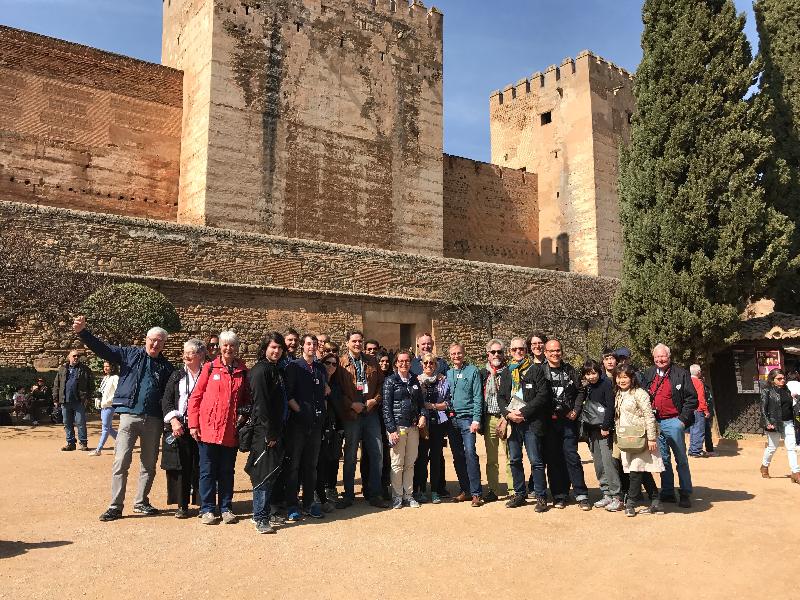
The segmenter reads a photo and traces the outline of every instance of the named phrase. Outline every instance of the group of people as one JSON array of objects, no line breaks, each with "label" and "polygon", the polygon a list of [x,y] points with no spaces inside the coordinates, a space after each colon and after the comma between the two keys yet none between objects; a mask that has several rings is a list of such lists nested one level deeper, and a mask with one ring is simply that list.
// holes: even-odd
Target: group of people
[{"label": "group of people", "polygon": [[[361,331],[349,331],[342,349],[326,335],[270,332],[261,342],[256,363],[248,368],[239,354],[240,341],[233,331],[225,331],[207,341],[188,339],[183,346],[182,365],[176,369],[162,354],[168,332],[156,327],[147,332],[144,346],[111,346],[90,333],[83,317],[76,317],[73,328],[86,347],[105,361],[102,389],[103,436],[116,436],[111,503],[100,519],[108,522],[122,517],[127,479],[136,442],[141,446],[141,467],[134,513],[157,514],[149,499],[159,455],[167,477],[167,503],[177,505],[176,518],[188,518],[191,505],[198,505],[202,524],[235,523],[238,519],[233,507],[234,472],[238,452],[247,452],[245,470],[252,483],[253,520],[259,533],[274,533],[276,525],[324,515],[354,505],[357,458],[361,448],[362,493],[372,506],[383,508],[419,507],[422,502],[467,502],[476,508],[505,496],[508,509],[524,506],[532,498],[535,512],[566,508],[571,496],[583,511],[599,508],[631,515],[661,512],[664,501],[690,507],[693,487],[684,432],[693,428],[692,448],[710,420],[710,394],[694,364],[691,374],[671,361],[670,350],[661,343],[653,349],[653,366],[641,372],[632,366],[628,349],[604,350],[601,362],[588,360],[578,370],[563,360],[561,342],[539,333],[505,342],[494,338],[487,343],[485,365],[468,364],[462,344],[454,343],[448,347],[449,362],[434,354],[434,340],[427,332],[416,337],[417,352],[385,353],[376,340],[365,340]],[[602,495],[592,504],[577,447],[581,439],[589,445]],[[458,487],[452,497],[446,486],[444,448],[449,444]],[[68,371],[61,387],[80,396],[82,387]],[[483,486],[477,443],[483,437],[487,486]],[[506,490],[500,488],[500,447],[505,449]],[[343,454],[342,493],[337,490],[339,462]],[[119,414],[119,428],[114,432],[110,415]],[[523,449],[530,465],[530,477],[525,476]],[[637,512],[644,486],[646,506]],[[672,462],[678,473],[677,495]],[[660,474],[660,491],[653,475]]]}]

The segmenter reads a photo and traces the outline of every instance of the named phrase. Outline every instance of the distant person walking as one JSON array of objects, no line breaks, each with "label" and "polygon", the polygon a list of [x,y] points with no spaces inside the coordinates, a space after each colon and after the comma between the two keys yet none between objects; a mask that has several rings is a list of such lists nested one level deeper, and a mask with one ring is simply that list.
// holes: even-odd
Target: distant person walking
[{"label": "distant person walking", "polygon": [[56,375],[53,386],[53,399],[61,408],[66,439],[66,444],[61,451],[74,451],[76,447],[75,426],[78,430],[78,448],[83,451],[88,451],[88,438],[86,424],[86,406],[94,391],[94,379],[90,368],[80,361],[80,350],[71,350],[68,355],[66,362],[60,367]]},{"label": "distant person walking", "polygon": [[761,477],[770,478],[769,467],[782,437],[783,438],[791,471],[791,481],[800,484],[800,469],[796,449],[796,436],[794,422],[793,400],[791,392],[787,386],[786,375],[782,369],[774,369],[768,374],[766,387],[761,391],[761,409],[767,441],[767,446],[764,452],[761,468]]},{"label": "distant person walking", "polygon": [[93,456],[99,456],[109,435],[116,441],[117,433],[113,426],[113,418],[114,414],[113,399],[115,393],[119,382],[118,370],[114,364],[104,360],[103,367],[104,376],[99,387],[101,419],[102,426],[101,435],[97,448],[90,454]]}]

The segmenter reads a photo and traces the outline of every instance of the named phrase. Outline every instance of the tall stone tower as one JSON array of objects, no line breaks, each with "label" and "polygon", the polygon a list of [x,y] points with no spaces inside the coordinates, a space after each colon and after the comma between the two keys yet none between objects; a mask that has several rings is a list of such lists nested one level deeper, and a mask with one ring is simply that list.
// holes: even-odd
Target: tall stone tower
[{"label": "tall stone tower", "polygon": [[629,136],[629,122],[635,106],[631,74],[585,50],[575,59],[566,59],[558,68],[554,65],[491,95],[490,106],[492,162],[498,165],[525,169],[538,175],[540,262],[542,267],[595,275],[620,276],[622,263],[622,238],[619,217],[617,186],[619,147]]},{"label": "tall stone tower", "polygon": [[442,13],[427,9],[417,0],[163,0],[162,63],[184,71],[184,106],[178,217],[181,222],[442,256],[442,128]]}]

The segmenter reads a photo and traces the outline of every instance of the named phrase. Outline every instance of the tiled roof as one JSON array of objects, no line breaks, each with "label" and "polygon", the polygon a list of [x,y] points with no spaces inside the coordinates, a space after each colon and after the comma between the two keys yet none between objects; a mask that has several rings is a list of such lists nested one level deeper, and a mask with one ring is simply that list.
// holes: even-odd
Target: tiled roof
[{"label": "tiled roof", "polygon": [[795,339],[800,340],[800,316],[786,313],[774,312],[764,316],[743,320],[739,330],[742,340],[786,340]]}]

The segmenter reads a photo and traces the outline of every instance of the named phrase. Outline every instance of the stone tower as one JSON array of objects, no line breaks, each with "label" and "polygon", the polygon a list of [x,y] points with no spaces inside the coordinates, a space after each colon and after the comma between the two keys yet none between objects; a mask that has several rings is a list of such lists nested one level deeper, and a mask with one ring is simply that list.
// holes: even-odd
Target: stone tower
[{"label": "stone tower", "polygon": [[538,175],[540,266],[594,275],[620,276],[622,263],[622,239],[618,208],[617,181],[620,144],[628,139],[630,117],[635,107],[631,74],[585,50],[576,59],[566,58],[558,68],[554,65],[491,95],[490,106],[492,162],[498,165],[525,169]]},{"label": "stone tower", "polygon": [[417,0],[163,0],[162,64],[184,71],[184,106],[178,217],[181,222],[439,256],[443,255],[442,82],[442,15],[435,9],[428,10]]}]

